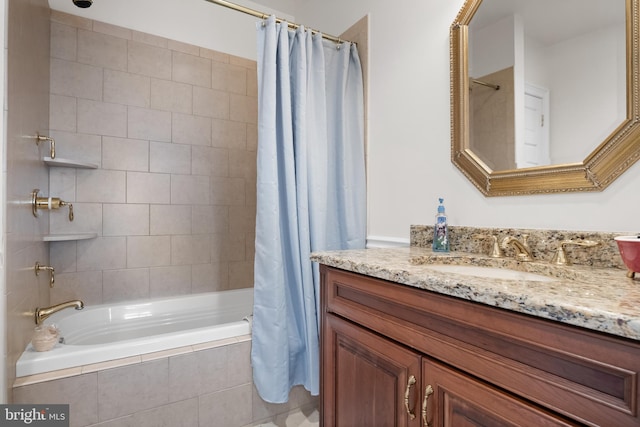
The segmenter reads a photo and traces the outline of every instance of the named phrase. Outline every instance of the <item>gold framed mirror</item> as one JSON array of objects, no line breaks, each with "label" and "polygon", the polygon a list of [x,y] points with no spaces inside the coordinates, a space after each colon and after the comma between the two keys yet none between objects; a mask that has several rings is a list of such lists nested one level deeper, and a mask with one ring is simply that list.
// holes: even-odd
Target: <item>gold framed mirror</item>
[{"label": "gold framed mirror", "polygon": [[[470,109],[471,93],[477,86],[494,92],[501,82],[492,82],[469,73],[470,59],[470,24],[484,2],[521,3],[528,7],[541,0],[467,0],[450,28],[451,100],[451,149],[452,161],[473,184],[486,196],[504,196],[589,191],[602,191],[640,158],[640,93],[639,0],[620,0],[621,15],[624,20],[621,39],[619,69],[622,76],[619,86],[622,94],[618,96],[619,121],[608,121],[599,132],[590,132],[595,134],[593,145],[586,141],[581,129],[593,121],[582,103],[565,109],[578,118],[578,123],[568,125],[563,119],[555,119],[558,129],[562,123],[569,129],[561,139],[570,141],[574,154],[584,149],[584,153],[575,160],[531,166],[514,162],[501,167],[498,161],[491,161],[472,144],[477,138],[471,128],[472,116]],[[513,118],[508,116],[498,125],[495,118],[491,126],[496,127],[506,123],[512,135],[505,138],[523,144],[525,130],[522,119],[512,122]],[[587,6],[573,5],[572,0],[551,0],[557,5],[566,1],[574,20],[581,20]],[[521,105],[517,99],[523,88],[517,77],[510,83],[516,98],[515,116],[519,115]],[[594,95],[594,104],[603,109],[597,114],[599,118],[617,107],[606,107],[600,95]],[[527,38],[516,31],[523,19],[515,13],[515,41]],[[548,17],[554,14],[553,5],[543,10]],[[575,74],[569,74],[569,80],[581,81]],[[510,149],[498,149],[493,151],[506,152],[511,158]],[[552,100],[559,90],[552,90],[550,95]],[[525,55],[515,53],[516,58]],[[596,64],[603,62],[591,59]],[[532,17],[536,14],[525,12]]]}]

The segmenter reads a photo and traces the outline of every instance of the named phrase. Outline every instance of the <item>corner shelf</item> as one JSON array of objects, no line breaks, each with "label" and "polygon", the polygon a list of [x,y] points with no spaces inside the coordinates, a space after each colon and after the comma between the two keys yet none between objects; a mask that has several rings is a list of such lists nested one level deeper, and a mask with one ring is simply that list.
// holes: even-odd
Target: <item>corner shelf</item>
[{"label": "corner shelf", "polygon": [[56,167],[78,168],[89,169],[97,169],[99,165],[91,163],[83,162],[57,157],[52,159],[51,157],[43,157],[43,162],[49,166]]},{"label": "corner shelf", "polygon": [[85,240],[95,238],[97,237],[97,233],[77,233],[75,234],[52,234],[43,236],[43,241],[46,242],[72,241],[75,240]]}]

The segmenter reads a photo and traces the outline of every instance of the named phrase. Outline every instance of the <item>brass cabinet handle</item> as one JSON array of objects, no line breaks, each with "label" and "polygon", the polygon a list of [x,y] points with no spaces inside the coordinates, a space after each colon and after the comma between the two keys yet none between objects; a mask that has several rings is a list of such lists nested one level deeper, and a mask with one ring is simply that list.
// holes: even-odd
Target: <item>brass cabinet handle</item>
[{"label": "brass cabinet handle", "polygon": [[422,416],[424,427],[429,427],[428,414],[428,400],[430,396],[430,395],[434,393],[433,387],[430,385],[428,385],[425,390],[424,401],[423,399],[422,410]]},{"label": "brass cabinet handle", "polygon": [[416,416],[411,410],[409,407],[409,399],[411,387],[416,384],[416,380],[415,376],[411,375],[409,378],[405,392],[404,398],[404,402],[407,413],[409,416],[410,420],[412,420],[416,418]]}]

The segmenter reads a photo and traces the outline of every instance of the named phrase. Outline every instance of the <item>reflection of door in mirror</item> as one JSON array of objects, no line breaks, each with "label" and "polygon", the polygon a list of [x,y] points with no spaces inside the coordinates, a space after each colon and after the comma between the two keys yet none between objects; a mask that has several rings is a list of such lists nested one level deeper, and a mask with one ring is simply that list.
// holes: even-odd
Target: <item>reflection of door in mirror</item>
[{"label": "reflection of door in mirror", "polygon": [[[500,85],[501,89],[493,94],[490,88],[480,88],[470,82],[469,106],[470,110],[469,148],[492,170],[499,171],[520,168],[581,162],[622,123],[626,116],[626,88],[625,13],[624,0],[616,0],[605,5],[599,0],[483,0],[469,24],[468,57],[468,71],[470,78]],[[550,124],[545,131],[549,132],[549,146],[538,151],[535,156],[531,156],[532,146],[528,144],[531,136],[527,121],[527,83],[548,89],[549,112],[545,119]],[[502,88],[513,87],[512,100],[513,111],[499,118],[497,108],[503,111],[509,104],[504,102]],[[506,140],[510,138],[514,146],[507,147]],[[510,132],[513,126],[513,135],[505,136],[505,130]],[[483,108],[493,109],[487,113]]]}]

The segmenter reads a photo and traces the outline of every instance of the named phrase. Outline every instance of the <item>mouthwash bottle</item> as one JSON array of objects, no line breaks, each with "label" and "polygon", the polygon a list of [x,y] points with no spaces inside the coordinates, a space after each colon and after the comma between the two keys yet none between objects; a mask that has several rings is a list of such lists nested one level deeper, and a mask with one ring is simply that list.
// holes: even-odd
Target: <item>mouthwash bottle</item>
[{"label": "mouthwash bottle", "polygon": [[445,213],[445,208],[443,204],[443,198],[439,198],[440,205],[438,206],[437,213],[435,219],[434,234],[432,247],[433,251],[440,252],[449,252],[449,241],[447,221],[447,217]]}]

